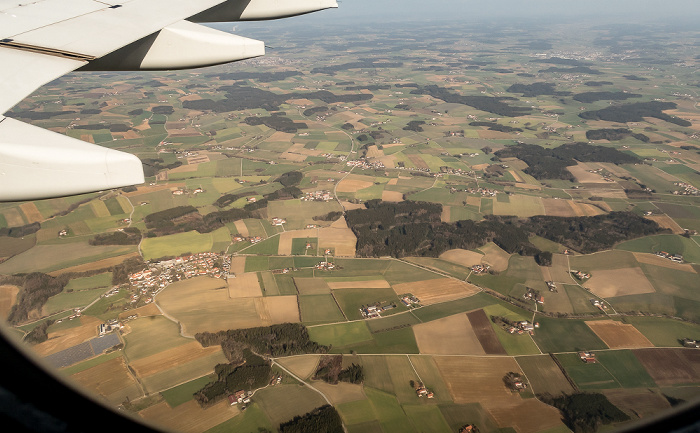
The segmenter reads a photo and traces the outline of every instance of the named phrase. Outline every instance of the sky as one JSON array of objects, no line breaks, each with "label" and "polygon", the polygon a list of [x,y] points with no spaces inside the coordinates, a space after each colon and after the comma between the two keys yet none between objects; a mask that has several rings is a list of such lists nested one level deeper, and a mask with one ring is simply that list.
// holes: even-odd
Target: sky
[{"label": "sky", "polygon": [[536,20],[591,18],[611,17],[619,20],[642,21],[659,21],[665,23],[675,20],[700,19],[700,1],[696,0],[505,0],[339,0],[339,9],[312,14],[303,19],[311,21],[352,21],[357,20],[377,22],[385,21],[428,20],[462,20],[470,22],[499,19],[517,20],[521,19]]}]

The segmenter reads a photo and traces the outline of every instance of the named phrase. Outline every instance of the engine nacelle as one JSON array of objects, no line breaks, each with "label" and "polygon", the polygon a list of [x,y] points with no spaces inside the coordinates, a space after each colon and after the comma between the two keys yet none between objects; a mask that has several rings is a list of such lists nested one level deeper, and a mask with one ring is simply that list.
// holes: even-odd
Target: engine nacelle
[{"label": "engine nacelle", "polygon": [[202,12],[190,18],[192,22],[217,22],[246,21],[267,20],[290,17],[338,7],[336,0],[229,0],[208,10]]},{"label": "engine nacelle", "polygon": [[181,21],[164,28],[158,32],[93,61],[81,69],[94,71],[117,70],[170,70],[196,68],[221,64],[257,57],[265,54],[264,42],[227,33],[187,21]]}]

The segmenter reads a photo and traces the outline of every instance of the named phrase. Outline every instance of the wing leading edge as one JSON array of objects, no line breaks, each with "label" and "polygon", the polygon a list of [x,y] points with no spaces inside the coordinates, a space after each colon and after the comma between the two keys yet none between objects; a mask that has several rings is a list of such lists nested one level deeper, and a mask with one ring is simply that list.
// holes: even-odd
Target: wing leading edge
[{"label": "wing leading edge", "polygon": [[[166,70],[191,68],[221,64],[264,55],[264,43],[212,29],[193,22],[212,22],[277,19],[337,7],[336,0],[126,0],[121,2],[85,0],[42,0],[24,1],[0,0],[0,113],[4,113],[40,86],[73,70]],[[140,160],[133,155],[91,144],[0,116],[0,201],[22,201],[72,195],[143,183],[144,177]]]}]

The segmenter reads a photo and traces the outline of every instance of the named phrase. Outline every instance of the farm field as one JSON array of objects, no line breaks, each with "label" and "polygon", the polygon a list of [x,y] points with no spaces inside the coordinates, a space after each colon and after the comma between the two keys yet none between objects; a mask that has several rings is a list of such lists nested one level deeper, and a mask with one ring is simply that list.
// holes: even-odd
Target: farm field
[{"label": "farm field", "polygon": [[[274,48],[266,57],[199,70],[68,74],[43,86],[8,111],[9,118],[137,156],[144,163],[144,184],[54,199],[0,203],[0,316],[12,319],[10,333],[33,341],[32,350],[115,407],[185,432],[275,432],[285,422],[328,402],[337,408],[347,433],[454,432],[471,423],[482,433],[568,433],[560,412],[540,402],[537,393],[599,392],[633,418],[648,418],[677,401],[700,398],[700,352],[682,345],[700,338],[700,120],[697,104],[697,32],[686,9],[664,7],[662,16],[674,17],[672,33],[655,21],[627,26],[600,25],[605,9],[535,26],[525,3],[500,11],[521,19],[501,20],[494,27],[450,13],[435,26],[442,10],[432,4],[424,22],[409,21],[399,12],[388,19],[372,18],[372,9],[355,8],[363,26],[332,26],[321,14],[344,16],[346,8],[280,22],[283,32],[246,24],[248,34]],[[287,323],[303,326],[312,341],[330,346],[329,354],[343,354],[342,366],[363,365],[364,383],[331,385],[312,378],[322,354],[304,354],[286,332],[272,332],[269,348],[280,343],[293,353],[274,358],[276,373],[284,367],[307,382],[303,386],[284,373],[280,384],[257,390],[246,410],[223,400],[203,410],[192,398],[227,361],[230,345],[201,347],[193,338],[196,333],[247,329]],[[506,389],[504,375],[522,371],[531,388],[517,394]],[[410,382],[422,381],[435,394],[433,399],[419,398]],[[498,318],[537,325],[520,335]],[[379,318],[363,319],[361,307],[386,305]],[[100,325],[120,322],[120,330],[97,340]],[[594,351],[597,363],[583,363],[577,351]],[[678,263],[655,254],[661,251],[684,256]],[[400,299],[409,293],[420,301],[407,307]],[[584,5],[554,6],[572,14]],[[635,9],[624,11],[625,18],[650,11]],[[597,430],[608,433],[625,424],[614,424]],[[592,274],[577,280],[573,269]],[[212,255],[176,260],[200,252]],[[324,26],[307,25],[318,16]]]}]

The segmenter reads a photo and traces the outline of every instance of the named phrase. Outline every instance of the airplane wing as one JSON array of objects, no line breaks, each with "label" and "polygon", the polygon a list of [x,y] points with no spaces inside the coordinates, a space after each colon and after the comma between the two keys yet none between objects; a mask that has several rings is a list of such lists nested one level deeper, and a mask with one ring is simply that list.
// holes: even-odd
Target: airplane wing
[{"label": "airplane wing", "polygon": [[[0,0],[0,113],[4,113],[39,87],[71,71],[78,70],[163,70],[195,68],[231,62],[264,55],[264,42],[215,30],[197,23],[276,19],[337,7],[336,0],[25,0]],[[0,201],[30,200],[71,195],[143,183],[144,179],[141,162],[133,155],[91,144],[49,131],[0,115]]]}]

